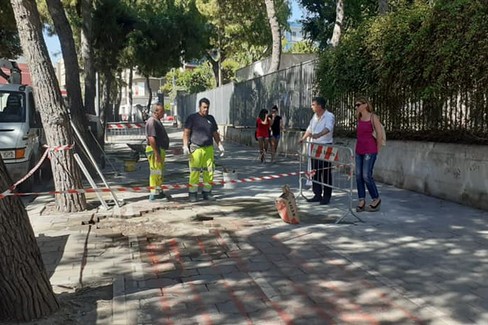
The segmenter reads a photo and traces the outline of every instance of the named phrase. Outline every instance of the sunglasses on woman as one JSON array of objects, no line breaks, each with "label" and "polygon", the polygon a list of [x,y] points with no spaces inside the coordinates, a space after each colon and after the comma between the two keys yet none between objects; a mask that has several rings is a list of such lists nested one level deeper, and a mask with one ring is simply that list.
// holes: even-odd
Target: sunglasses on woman
[{"label": "sunglasses on woman", "polygon": [[362,103],[357,103],[356,102],[355,107],[358,107],[364,104]]}]

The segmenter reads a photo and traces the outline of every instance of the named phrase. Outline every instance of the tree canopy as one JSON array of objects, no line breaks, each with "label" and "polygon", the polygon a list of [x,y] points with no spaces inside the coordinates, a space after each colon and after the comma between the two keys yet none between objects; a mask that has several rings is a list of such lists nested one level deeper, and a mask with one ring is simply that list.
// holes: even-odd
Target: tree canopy
[{"label": "tree canopy", "polygon": [[170,1],[147,1],[137,7],[138,20],[133,31],[129,36],[129,55],[133,57],[133,62],[141,74],[145,76],[162,77],[172,68],[181,66],[182,62],[203,56],[208,43],[207,29],[204,18],[197,9],[194,1],[176,4]]},{"label": "tree canopy", "polygon": [[162,88],[163,92],[170,95],[170,99],[174,99],[177,91],[182,91],[190,93],[196,93],[215,87],[215,83],[210,65],[207,63],[203,63],[193,69],[188,69],[184,70],[180,69],[174,69],[166,75],[166,81]]},{"label": "tree canopy", "polygon": [[12,7],[9,0],[0,0],[0,40],[2,40],[0,48],[0,58],[6,58],[13,59],[21,55],[22,51],[18,34],[15,20],[13,12]]},{"label": "tree canopy", "polygon": [[[336,18],[336,0],[297,0],[305,10],[307,15],[302,21],[304,31],[308,38],[313,41],[318,43],[321,48],[326,48],[329,44]],[[344,30],[358,26],[364,20],[377,14],[378,4],[378,0],[345,0],[344,7],[345,17],[342,28]]]},{"label": "tree canopy", "polygon": [[284,51],[284,53],[293,53],[302,54],[317,53],[318,51],[318,47],[312,42],[307,40],[303,40],[293,44],[290,48],[290,49]]},{"label": "tree canopy", "polygon": [[[235,61],[242,66],[263,58],[271,54],[272,37],[267,16],[265,2],[252,0],[197,0],[197,7],[207,20],[208,27],[210,32],[210,40],[209,49],[213,51],[208,52],[207,59],[213,64],[214,72],[216,72],[218,61],[222,62],[228,59]],[[278,21],[282,28],[287,28],[288,25],[287,20],[290,15],[289,3],[285,0],[276,0],[275,3]]]},{"label": "tree canopy", "polygon": [[127,6],[123,3],[117,0],[96,0],[95,5],[95,10],[93,15],[94,25],[93,33],[94,37],[95,61],[98,69],[108,71],[116,70],[119,66],[122,52],[128,42],[127,35],[133,31],[137,22],[134,12]]},{"label": "tree canopy", "polygon": [[[438,0],[433,3],[426,1],[396,3],[388,14],[374,17],[347,31],[338,47],[324,51],[321,55],[318,74],[318,87],[321,93],[332,101],[340,102],[357,94],[365,94],[374,99],[375,105],[383,115],[389,117],[386,121],[391,129],[399,129],[398,138],[405,139],[409,135],[400,128],[409,128],[415,138],[422,133],[432,141],[455,141],[459,139],[479,142],[483,139],[473,135],[480,134],[488,127],[486,108],[486,98],[488,62],[485,57],[488,52],[488,24],[486,20],[488,8],[482,1],[458,0]],[[470,130],[470,136],[458,129]],[[453,132],[446,137],[447,130]]]}]

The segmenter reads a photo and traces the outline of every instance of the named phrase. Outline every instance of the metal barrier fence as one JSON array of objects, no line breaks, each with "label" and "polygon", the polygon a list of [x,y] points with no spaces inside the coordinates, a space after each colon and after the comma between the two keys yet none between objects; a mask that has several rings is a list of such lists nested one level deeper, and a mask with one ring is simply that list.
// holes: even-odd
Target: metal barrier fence
[{"label": "metal barrier fence", "polygon": [[[470,143],[488,144],[488,110],[486,89],[481,86],[470,90],[448,89],[440,94],[426,98],[423,93],[417,93],[409,89],[394,89],[385,94],[365,93],[372,100],[376,111],[384,125],[389,139],[406,139],[426,141],[443,141],[447,138]],[[184,121],[189,114],[196,111],[197,100],[207,96],[211,101],[211,114],[215,116],[217,123],[254,128],[256,118],[263,107],[268,109],[275,104],[279,107],[286,128],[303,129],[307,127],[313,112],[309,109],[312,97],[318,93],[316,82],[318,60],[312,60],[286,69],[245,81],[228,85],[196,94],[177,96],[178,119]],[[337,98],[328,98],[328,105],[336,117],[335,133],[347,136],[353,136],[357,122],[354,105],[357,94],[352,91]]]},{"label": "metal barrier fence", "polygon": [[[353,209],[353,196],[355,167],[354,158],[354,154],[351,148],[329,144],[322,144],[314,142],[307,142],[302,145],[300,154],[299,173],[299,195],[305,199],[303,184],[305,180],[313,183],[321,185],[346,194],[347,198],[346,206],[346,210],[334,223],[340,223],[350,212],[357,220],[362,222]],[[317,176],[321,170],[324,173],[323,182]],[[316,165],[322,166],[318,169],[312,170],[314,161]]]},{"label": "metal barrier fence", "polygon": [[231,104],[232,109],[230,119],[234,126],[240,126],[255,127],[256,119],[261,109],[266,109],[270,110],[273,105],[277,105],[279,109],[279,113],[282,117],[286,128],[303,129],[307,127],[313,113],[310,108],[311,101],[314,94],[315,84],[316,60],[302,63],[298,65],[256,78],[236,84]]},{"label": "metal barrier fence", "polygon": [[146,139],[145,124],[144,122],[139,123],[121,122],[110,122],[106,124],[105,137],[105,143],[140,143]]},{"label": "metal barrier fence", "polygon": [[210,98],[210,113],[215,117],[218,124],[250,127],[254,128],[259,111],[264,108],[269,109],[274,105],[279,106],[279,113],[283,118],[286,128],[293,128],[298,129],[307,127],[313,113],[310,108],[311,100],[314,93],[315,75],[317,60],[312,60],[263,76],[237,83],[230,83],[218,88],[190,95],[178,95],[177,100],[177,113],[179,121],[183,123],[188,115],[197,111],[198,100],[204,97]]},{"label": "metal barrier fence", "polygon": [[180,123],[184,123],[186,119],[189,115],[198,111],[198,101],[202,98],[208,98],[210,102],[210,114],[213,115],[219,125],[227,125],[232,123],[229,119],[231,108],[231,99],[234,93],[234,83],[230,83],[217,88],[201,92],[177,97],[177,115]]}]

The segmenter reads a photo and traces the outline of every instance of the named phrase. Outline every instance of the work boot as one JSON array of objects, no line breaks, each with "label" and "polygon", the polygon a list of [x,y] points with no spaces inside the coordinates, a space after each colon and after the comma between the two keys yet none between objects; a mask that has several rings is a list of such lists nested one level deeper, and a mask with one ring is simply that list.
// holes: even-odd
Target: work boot
[{"label": "work boot", "polygon": [[163,193],[165,192],[160,192],[160,193],[157,198],[162,201],[170,201],[172,199],[171,195],[167,194]]},{"label": "work boot", "polygon": [[203,200],[214,201],[216,200],[214,196],[213,196],[211,192],[205,192],[201,193],[203,194]]},{"label": "work boot", "polygon": [[189,196],[189,201],[192,202],[197,202],[197,195],[196,191],[195,193],[191,193],[190,191]]}]

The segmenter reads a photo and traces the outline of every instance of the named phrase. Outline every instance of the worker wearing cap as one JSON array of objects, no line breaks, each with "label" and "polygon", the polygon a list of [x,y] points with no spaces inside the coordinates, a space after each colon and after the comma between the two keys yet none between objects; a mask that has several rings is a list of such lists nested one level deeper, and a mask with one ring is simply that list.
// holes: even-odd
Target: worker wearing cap
[{"label": "worker wearing cap", "polygon": [[189,196],[190,202],[197,202],[198,185],[200,180],[200,175],[203,174],[203,184],[202,195],[204,200],[215,200],[211,192],[214,175],[215,165],[213,141],[215,141],[221,153],[225,152],[218,131],[218,127],[214,117],[208,114],[209,110],[210,102],[206,97],[199,100],[199,112],[189,115],[185,122],[183,137],[183,151],[189,158],[189,166],[190,170],[189,183]]},{"label": "worker wearing cap", "polygon": [[149,179],[149,186],[151,187],[149,199],[151,201],[161,199],[166,200],[170,199],[170,195],[165,195],[161,188],[164,177],[164,166],[166,154],[166,151],[169,147],[169,138],[165,129],[160,120],[164,114],[164,108],[162,103],[157,103],[152,105],[152,115],[146,122],[147,147],[145,152],[148,159],[150,172]]}]

